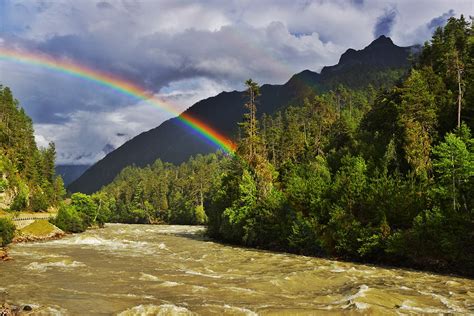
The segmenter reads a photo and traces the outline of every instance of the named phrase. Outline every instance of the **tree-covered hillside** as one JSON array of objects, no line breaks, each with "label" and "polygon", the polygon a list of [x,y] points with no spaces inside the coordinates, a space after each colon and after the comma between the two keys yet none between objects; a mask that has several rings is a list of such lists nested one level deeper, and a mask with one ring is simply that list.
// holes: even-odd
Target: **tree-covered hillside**
[{"label": "tree-covered hillside", "polygon": [[65,190],[61,177],[56,177],[54,168],[55,160],[55,145],[51,142],[48,148],[42,148],[38,149],[34,139],[34,133],[32,121],[14,98],[9,88],[0,86],[0,209],[9,209],[15,211],[29,210],[34,211],[45,211],[51,206],[57,206],[65,194]]},{"label": "tree-covered hillside", "polygon": [[221,175],[223,171],[225,156],[219,153],[203,156],[199,155],[178,166],[158,160],[152,165],[142,169],[135,167],[126,167],[113,182],[101,191],[114,200],[111,221],[134,223],[147,223],[152,222],[182,224],[203,224],[207,222],[207,217],[204,211],[204,203],[210,189]]},{"label": "tree-covered hillside", "polygon": [[[259,99],[259,106],[258,117],[264,114],[271,114],[291,104],[302,104],[305,98],[311,98],[315,95],[335,88],[340,84],[351,89],[362,89],[370,85],[376,89],[390,87],[407,71],[410,65],[413,47],[398,47],[388,38],[382,36],[363,49],[358,51],[351,49],[342,55],[338,65],[323,68],[320,74],[312,71],[306,70],[291,77],[289,81],[282,85],[272,85],[266,84],[261,87],[261,95]],[[68,191],[75,192],[92,193],[113,180],[124,167],[132,165],[142,167],[153,163],[156,159],[177,164],[184,162],[194,155],[214,152],[216,148],[198,136],[194,132],[183,126],[177,118],[173,118],[153,129],[137,136],[112,152],[103,159],[95,164],[76,180],[68,186]],[[245,101],[245,91],[223,92],[216,96],[199,101],[184,112],[185,114],[198,119],[228,138],[235,140],[238,134],[238,125],[245,111],[242,105]]]},{"label": "tree-covered hillside", "polygon": [[303,105],[288,106],[271,115],[258,118],[260,89],[254,81],[247,81],[246,113],[240,127],[241,133],[236,156],[219,159],[215,155],[193,159],[179,167],[159,162],[144,169],[128,168],[101,192],[114,204],[111,211],[121,219],[123,214],[164,210],[167,215],[153,214],[157,218],[174,222],[191,223],[200,222],[203,206],[207,217],[209,235],[218,239],[249,246],[283,250],[299,253],[445,270],[474,276],[474,140],[472,136],[474,101],[474,26],[462,18],[451,18],[444,29],[438,29],[430,42],[426,43],[413,68],[395,86],[377,91],[370,87],[352,89],[341,85],[323,94],[307,98]]},{"label": "tree-covered hillside", "polygon": [[[210,234],[220,239],[252,246],[276,248],[309,254],[325,254],[354,260],[377,261],[445,269],[474,275],[474,140],[470,131],[473,127],[474,37],[472,25],[463,19],[451,18],[444,29],[437,29],[431,42],[426,44],[417,64],[400,84],[373,97],[369,90],[355,91],[340,88],[308,101],[304,107],[290,107],[258,123],[252,115],[247,117],[237,156],[213,195],[207,208]],[[250,95],[255,94],[255,87],[252,83],[248,89]],[[260,125],[257,131],[250,126]]]}]

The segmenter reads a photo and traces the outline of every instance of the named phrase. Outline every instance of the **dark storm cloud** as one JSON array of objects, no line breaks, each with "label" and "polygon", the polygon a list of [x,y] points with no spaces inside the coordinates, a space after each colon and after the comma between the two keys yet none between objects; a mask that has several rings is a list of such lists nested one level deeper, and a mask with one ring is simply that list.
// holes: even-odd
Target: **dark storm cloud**
[{"label": "dark storm cloud", "polygon": [[108,2],[103,1],[96,3],[96,7],[100,9],[112,9],[114,8],[113,5]]},{"label": "dark storm cloud", "polygon": [[426,23],[426,21],[416,28],[413,32],[405,34],[405,38],[410,42],[414,44],[420,44],[429,39],[435,30],[439,27],[445,26],[449,18],[456,15],[454,9],[450,9],[444,13],[440,15],[430,19]]},{"label": "dark storm cloud", "polygon": [[430,21],[427,24],[427,28],[432,31],[441,26],[444,26],[447,22],[449,18],[454,16],[455,14],[454,10],[452,9],[451,9],[447,12],[446,12],[439,16],[434,18]]},{"label": "dark storm cloud", "polygon": [[396,22],[396,20],[398,13],[395,7],[390,8],[386,9],[385,10],[384,14],[378,17],[373,32],[375,38],[377,38],[382,35],[389,36],[391,35],[391,32],[393,27]]},{"label": "dark storm cloud", "polygon": [[364,4],[364,0],[351,0],[352,3],[357,6],[363,6]]}]

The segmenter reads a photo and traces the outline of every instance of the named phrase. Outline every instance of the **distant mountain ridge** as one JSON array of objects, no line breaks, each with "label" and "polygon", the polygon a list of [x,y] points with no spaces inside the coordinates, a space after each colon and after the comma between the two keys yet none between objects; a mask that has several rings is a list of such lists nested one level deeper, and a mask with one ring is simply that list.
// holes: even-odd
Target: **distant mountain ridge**
[{"label": "distant mountain ridge", "polygon": [[56,165],[55,170],[56,174],[61,176],[66,187],[68,185],[81,176],[90,166],[91,165]]},{"label": "distant mountain ridge", "polygon": [[[381,36],[365,48],[361,50],[348,49],[341,57],[337,65],[322,68],[321,73],[305,70],[291,77],[289,81],[282,85],[272,85],[266,84],[261,87],[261,94],[258,105],[258,115],[271,114],[289,104],[299,104],[306,97],[327,91],[341,84],[354,89],[362,88],[370,84],[376,87],[393,84],[391,72],[402,73],[410,66],[410,55],[415,47],[400,47],[395,45],[389,37]],[[171,118],[155,128],[141,134],[128,141],[95,164],[81,176],[68,186],[69,191],[89,193],[96,191],[106,184],[110,183],[123,168],[130,165],[134,165],[142,167],[153,162],[158,158],[164,161],[175,163],[180,163],[187,160],[192,155],[209,153],[215,151],[216,147],[208,143],[193,131],[182,125],[177,118]],[[237,123],[241,121],[244,113],[245,92],[241,91],[221,92],[216,96],[199,101],[184,112],[211,126],[216,130],[230,138],[234,138],[237,134]]]}]

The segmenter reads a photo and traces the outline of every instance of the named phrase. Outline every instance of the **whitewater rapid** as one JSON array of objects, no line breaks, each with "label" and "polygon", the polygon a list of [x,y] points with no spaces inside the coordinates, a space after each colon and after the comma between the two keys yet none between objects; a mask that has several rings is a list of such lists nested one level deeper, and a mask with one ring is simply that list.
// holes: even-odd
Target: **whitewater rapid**
[{"label": "whitewater rapid", "polygon": [[446,313],[463,314],[474,313],[474,281],[469,279],[334,261],[316,258],[241,248],[212,242],[203,236],[204,228],[192,226],[162,226],[109,224],[103,229],[94,230],[53,241],[12,245],[10,253],[16,260],[0,263],[0,299],[14,304],[30,306],[43,315],[200,315],[317,314],[331,313],[392,314]]}]

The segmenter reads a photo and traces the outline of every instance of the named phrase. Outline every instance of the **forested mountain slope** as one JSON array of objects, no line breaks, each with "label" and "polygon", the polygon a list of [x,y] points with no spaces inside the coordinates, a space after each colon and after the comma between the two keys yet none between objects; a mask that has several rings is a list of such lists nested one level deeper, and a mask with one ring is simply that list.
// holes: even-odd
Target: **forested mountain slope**
[{"label": "forested mountain slope", "polygon": [[[292,104],[301,105],[304,99],[328,90],[342,84],[348,88],[359,89],[371,85],[376,88],[393,85],[410,65],[409,57],[413,51],[413,47],[398,47],[387,37],[381,36],[361,51],[350,49],[342,55],[338,64],[334,66],[324,68],[320,74],[307,70],[295,75],[285,85],[262,85],[257,115],[271,114],[285,106]],[[152,129],[137,136],[106,156],[94,165],[68,187],[68,191],[75,192],[92,193],[113,180],[116,175],[125,167],[130,165],[143,166],[153,163],[157,158],[167,162],[181,163],[193,155],[214,152],[216,148],[199,137],[192,131],[182,125],[177,119],[173,118]],[[223,92],[216,96],[198,102],[184,112],[202,121],[228,137],[235,139],[237,134],[237,122],[241,122],[244,112],[245,92],[235,91],[231,92]]]},{"label": "forested mountain slope", "polygon": [[56,165],[55,170],[57,174],[61,176],[66,186],[68,185],[81,176],[90,166],[91,165]]}]

